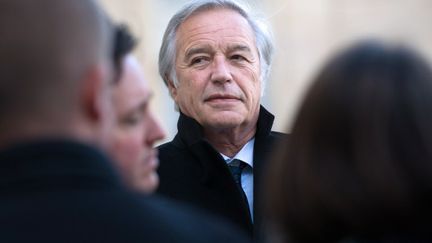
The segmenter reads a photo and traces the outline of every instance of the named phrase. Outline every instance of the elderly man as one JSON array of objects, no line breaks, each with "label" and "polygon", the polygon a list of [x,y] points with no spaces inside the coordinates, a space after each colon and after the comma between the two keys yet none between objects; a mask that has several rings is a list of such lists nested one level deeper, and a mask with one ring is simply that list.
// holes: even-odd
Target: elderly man
[{"label": "elderly man", "polygon": [[205,0],[190,3],[173,16],[169,23],[164,36],[159,57],[159,70],[180,112],[178,124],[178,133],[172,141],[160,146],[160,159],[161,165],[159,171],[161,181],[159,193],[200,206],[230,219],[250,232],[260,224],[259,205],[259,185],[261,173],[265,166],[265,156],[277,141],[287,136],[271,131],[274,117],[259,104],[270,65],[272,52],[272,44],[264,25],[238,4],[229,0]]},{"label": "elderly man", "polygon": [[[194,216],[195,213],[160,199],[143,197],[132,193],[123,185],[111,166],[111,161],[100,151],[110,142],[113,120],[113,108],[110,101],[114,75],[112,57],[112,27],[96,4],[90,0],[0,0],[0,7],[0,197],[0,242],[199,242],[243,242],[242,238],[220,224],[206,223],[206,217]],[[127,58],[123,64],[126,77],[135,72],[137,65]],[[142,83],[143,79],[139,78],[135,83]],[[195,230],[203,225],[200,231]],[[127,82],[130,86],[135,82]]]}]

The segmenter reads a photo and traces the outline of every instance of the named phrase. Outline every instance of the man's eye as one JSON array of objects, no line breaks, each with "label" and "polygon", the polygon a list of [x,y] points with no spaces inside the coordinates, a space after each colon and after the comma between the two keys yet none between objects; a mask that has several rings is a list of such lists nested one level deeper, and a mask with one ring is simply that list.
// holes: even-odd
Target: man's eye
[{"label": "man's eye", "polygon": [[232,61],[233,60],[240,61],[247,60],[244,56],[240,55],[235,55],[231,56]]},{"label": "man's eye", "polygon": [[126,117],[121,121],[123,125],[132,126],[139,124],[142,120],[142,116],[140,115],[131,115]]},{"label": "man's eye", "polygon": [[193,59],[192,58],[191,65],[202,64],[206,62],[207,60],[207,58],[203,57],[197,57]]}]

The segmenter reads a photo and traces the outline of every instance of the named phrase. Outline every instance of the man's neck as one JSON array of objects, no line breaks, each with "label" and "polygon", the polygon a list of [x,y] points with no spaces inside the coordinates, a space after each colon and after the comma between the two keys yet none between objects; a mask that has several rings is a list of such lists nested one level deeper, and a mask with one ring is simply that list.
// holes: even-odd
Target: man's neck
[{"label": "man's neck", "polygon": [[204,129],[204,136],[215,149],[220,153],[232,158],[240,151],[245,144],[255,136],[256,128],[256,124],[246,128],[239,128],[219,130],[211,129]]}]

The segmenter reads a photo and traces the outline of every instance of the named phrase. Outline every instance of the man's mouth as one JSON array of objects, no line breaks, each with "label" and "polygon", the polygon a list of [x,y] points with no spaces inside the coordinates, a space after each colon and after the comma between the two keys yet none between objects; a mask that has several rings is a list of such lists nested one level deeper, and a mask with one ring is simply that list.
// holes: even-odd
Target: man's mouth
[{"label": "man's mouth", "polygon": [[228,95],[214,94],[216,95],[211,95],[205,99],[206,102],[211,101],[238,101],[241,99],[236,96],[232,95]]}]

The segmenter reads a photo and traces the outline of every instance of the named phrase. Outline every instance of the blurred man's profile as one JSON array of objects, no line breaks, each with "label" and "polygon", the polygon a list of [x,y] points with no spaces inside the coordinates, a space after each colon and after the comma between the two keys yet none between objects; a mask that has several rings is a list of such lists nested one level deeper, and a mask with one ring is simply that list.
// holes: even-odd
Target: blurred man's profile
[{"label": "blurred man's profile", "polygon": [[137,59],[132,53],[133,49],[137,43],[131,34],[125,26],[120,26],[117,31],[116,36],[116,49],[114,55],[115,66],[118,70],[117,80],[113,89],[113,102],[115,117],[115,122],[110,141],[109,152],[113,159],[125,183],[133,189],[143,192],[150,193],[156,189],[159,183],[159,179],[156,170],[158,166],[157,149],[154,148],[154,143],[163,138],[165,135],[159,124],[155,119],[154,115],[150,108],[150,101],[153,94],[145,77],[142,69]]}]

